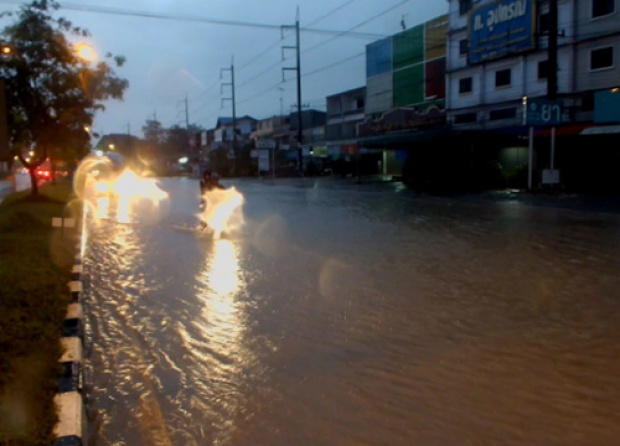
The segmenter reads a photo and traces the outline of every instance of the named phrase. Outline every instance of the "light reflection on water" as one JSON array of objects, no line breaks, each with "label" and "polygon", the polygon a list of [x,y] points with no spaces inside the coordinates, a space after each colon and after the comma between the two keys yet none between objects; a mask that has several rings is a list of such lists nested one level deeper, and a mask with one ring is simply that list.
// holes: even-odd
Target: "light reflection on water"
[{"label": "light reflection on water", "polygon": [[[85,286],[94,372],[91,388],[94,444],[257,445],[402,445],[503,444],[612,445],[619,436],[620,388],[616,383],[620,366],[620,259],[620,217],[529,207],[517,202],[477,203],[341,190],[323,191],[244,185],[251,220],[246,238],[214,240],[160,225],[120,225],[107,221],[94,227],[85,262],[92,286]],[[198,188],[195,182],[171,181],[163,186],[175,197],[190,197]],[[199,197],[172,203],[176,213],[193,214]]]},{"label": "light reflection on water", "polygon": [[250,371],[243,369],[253,362],[252,354],[245,342],[246,317],[243,313],[243,306],[239,299],[242,293],[247,293],[245,279],[239,267],[238,250],[231,240],[217,239],[212,242],[211,249],[205,262],[204,268],[197,277],[196,296],[203,305],[202,310],[192,323],[193,328],[199,331],[198,337],[207,345],[207,349],[202,351],[194,345],[189,351],[204,360],[204,355],[219,358],[219,364],[203,369],[201,373],[213,375],[214,370],[219,370],[216,374],[222,381],[212,381],[212,393],[220,402],[222,414],[215,424],[214,444],[219,444],[227,439],[236,428],[231,421],[244,403],[243,387],[244,375]]}]

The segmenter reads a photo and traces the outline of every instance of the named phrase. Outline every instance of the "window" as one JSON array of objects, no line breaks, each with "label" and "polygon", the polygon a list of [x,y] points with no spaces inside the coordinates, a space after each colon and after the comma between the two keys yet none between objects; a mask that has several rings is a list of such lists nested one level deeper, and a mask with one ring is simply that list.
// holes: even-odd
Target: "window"
[{"label": "window", "polygon": [[538,24],[538,35],[548,35],[549,31],[550,19],[549,21],[550,15],[547,11],[547,13],[542,13],[539,15]]},{"label": "window", "polygon": [[510,86],[511,84],[511,69],[502,69],[504,70],[500,70],[496,71],[495,82],[495,86],[497,87],[501,87]]},{"label": "window", "polygon": [[472,8],[472,0],[459,0],[459,11],[460,15],[463,15],[468,13]]},{"label": "window", "polygon": [[474,111],[473,113],[466,113],[454,115],[454,123],[457,124],[473,123],[477,121],[477,115]]},{"label": "window", "polygon": [[492,121],[506,119],[511,119],[516,118],[517,113],[516,112],[516,108],[506,108],[502,109],[491,110],[489,113],[489,120]]},{"label": "window", "polygon": [[595,18],[611,14],[615,11],[615,0],[592,0],[592,18]]},{"label": "window", "polygon": [[465,56],[468,54],[469,44],[468,39],[463,39],[459,41],[459,55],[461,56]]},{"label": "window", "polygon": [[613,66],[613,47],[609,46],[611,47],[607,47],[594,50],[591,51],[590,64],[590,69],[595,70],[609,68]]},{"label": "window", "polygon": [[538,80],[543,80],[548,78],[548,60],[543,60],[545,61],[539,61],[538,64],[538,69],[537,76]]},{"label": "window", "polygon": [[584,93],[586,94],[582,97],[581,110],[585,112],[592,111],[594,110],[594,93],[588,92],[590,93]]},{"label": "window", "polygon": [[471,93],[472,91],[473,84],[472,77],[468,77],[466,78],[461,78],[459,81],[459,94],[462,94]]}]

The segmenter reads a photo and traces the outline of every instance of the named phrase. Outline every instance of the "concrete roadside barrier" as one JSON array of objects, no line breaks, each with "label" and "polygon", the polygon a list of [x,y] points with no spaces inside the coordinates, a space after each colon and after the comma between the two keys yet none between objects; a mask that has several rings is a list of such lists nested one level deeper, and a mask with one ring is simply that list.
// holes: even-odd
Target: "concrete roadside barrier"
[{"label": "concrete roadside barrier", "polygon": [[84,315],[80,297],[82,291],[81,272],[82,274],[81,256],[77,255],[76,262],[71,271],[71,280],[68,284],[68,288],[71,295],[71,302],[67,307],[67,313],[63,321],[61,343],[63,353],[59,361],[61,365],[61,372],[57,379],[58,385],[58,392],[54,399],[58,416],[58,422],[55,427],[54,432],[57,439],[52,446],[87,446],[87,421],[83,390],[84,360],[83,351],[84,329]]},{"label": "concrete roadside barrier", "polygon": [[82,391],[83,356],[82,339],[76,336],[61,338],[61,345],[63,349],[63,354],[59,361],[62,366],[63,371],[61,375],[58,379],[59,392]]},{"label": "concrete roadside barrier", "polygon": [[82,282],[78,280],[73,280],[69,282],[69,287],[71,294],[71,298],[74,303],[78,302],[80,297],[80,293],[82,292]]},{"label": "concrete roadside barrier", "polygon": [[84,328],[83,319],[84,321],[83,311],[81,303],[73,303],[68,305],[67,309],[67,313],[63,322],[63,337],[71,337],[73,336],[82,339],[84,334]]},{"label": "concrete roadside barrier", "polygon": [[54,430],[57,440],[53,446],[83,446],[87,445],[85,432],[86,420],[84,404],[82,395],[78,392],[72,392],[60,393],[55,396],[54,401],[58,410],[59,420]]}]

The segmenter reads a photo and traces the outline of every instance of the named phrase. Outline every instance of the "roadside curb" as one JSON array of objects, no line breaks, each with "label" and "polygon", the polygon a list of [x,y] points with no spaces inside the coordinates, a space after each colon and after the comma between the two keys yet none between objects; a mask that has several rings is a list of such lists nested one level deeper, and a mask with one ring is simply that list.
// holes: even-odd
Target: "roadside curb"
[{"label": "roadside curb", "polygon": [[62,335],[60,341],[63,352],[59,362],[62,366],[62,371],[57,380],[58,384],[58,393],[53,397],[58,416],[58,421],[54,429],[54,433],[57,438],[52,446],[87,446],[87,424],[86,411],[83,391],[84,385],[84,314],[81,300],[82,284],[81,279],[82,269],[81,254],[77,254],[71,273],[71,281],[66,284],[71,295],[71,302],[67,307],[67,312],[62,327]]}]

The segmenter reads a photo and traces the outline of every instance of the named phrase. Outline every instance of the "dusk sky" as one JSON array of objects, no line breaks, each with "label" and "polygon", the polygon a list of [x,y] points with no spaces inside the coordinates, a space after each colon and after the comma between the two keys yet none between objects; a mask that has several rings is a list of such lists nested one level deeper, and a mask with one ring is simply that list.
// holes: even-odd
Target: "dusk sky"
[{"label": "dusk sky", "polygon": [[[284,0],[212,0],[206,1],[184,0],[74,0],[70,2],[60,1],[61,9],[56,13],[89,30],[93,36],[88,40],[100,54],[111,53],[125,56],[128,63],[115,71],[130,82],[123,101],[108,102],[105,111],[97,114],[94,129],[100,133],[129,133],[142,138],[142,127],[148,119],[156,118],[165,127],[186,123],[185,97],[188,101],[189,122],[213,129],[219,116],[232,116],[232,101],[221,99],[232,97],[230,88],[221,84],[230,83],[230,72],[221,69],[230,68],[234,57],[237,116],[249,115],[258,119],[289,111],[296,102],[295,71],[285,72],[286,82],[282,82],[282,67],[295,67],[295,50],[285,50],[283,55],[282,46],[295,46],[295,34],[293,30],[281,34],[281,25],[294,25],[298,7],[301,30],[302,103],[316,109],[325,110],[325,96],[365,85],[365,45],[403,30],[401,20],[410,27],[446,13],[449,3],[444,0],[316,0],[297,3]],[[18,0],[0,0],[0,11],[17,10]]]}]

